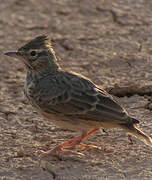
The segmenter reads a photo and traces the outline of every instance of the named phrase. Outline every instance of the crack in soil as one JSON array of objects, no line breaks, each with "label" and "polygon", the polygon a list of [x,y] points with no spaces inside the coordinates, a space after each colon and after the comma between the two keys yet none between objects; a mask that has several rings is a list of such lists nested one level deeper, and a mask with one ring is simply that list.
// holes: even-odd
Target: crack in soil
[{"label": "crack in soil", "polygon": [[147,88],[145,87],[140,89],[139,87],[139,89],[135,87],[117,87],[115,88],[107,88],[106,91],[111,94],[115,96],[120,98],[123,97],[130,97],[135,95],[144,96],[152,96],[152,91],[149,90],[149,89],[146,91]]}]

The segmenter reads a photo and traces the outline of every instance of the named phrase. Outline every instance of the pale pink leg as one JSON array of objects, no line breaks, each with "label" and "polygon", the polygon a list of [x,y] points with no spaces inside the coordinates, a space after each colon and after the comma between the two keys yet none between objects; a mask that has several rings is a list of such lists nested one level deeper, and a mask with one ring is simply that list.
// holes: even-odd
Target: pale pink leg
[{"label": "pale pink leg", "polygon": [[97,148],[97,146],[90,145],[80,144],[80,143],[90,135],[100,129],[98,128],[96,128],[92,130],[87,133],[85,133],[81,136],[75,137],[69,140],[64,143],[57,146],[52,150],[45,152],[43,152],[40,156],[56,155],[58,155],[60,151],[61,152],[68,152],[73,154],[84,155],[81,153],[70,150],[76,147],[74,146],[80,145],[80,147],[87,148]]}]

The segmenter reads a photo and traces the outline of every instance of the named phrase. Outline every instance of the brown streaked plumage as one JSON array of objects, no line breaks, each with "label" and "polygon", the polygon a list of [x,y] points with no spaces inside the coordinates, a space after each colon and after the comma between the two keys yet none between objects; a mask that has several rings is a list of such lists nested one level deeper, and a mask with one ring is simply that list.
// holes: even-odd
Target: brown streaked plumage
[{"label": "brown streaked plumage", "polygon": [[57,60],[49,39],[47,36],[40,36],[27,43],[24,47],[19,48],[17,52],[9,52],[5,54],[9,56],[15,57],[22,60],[27,70],[27,76],[24,91],[25,95],[31,104],[46,118],[52,122],[56,125],[66,129],[77,131],[81,131],[82,135],[71,140],[58,146],[53,150],[44,154],[58,154],[58,152],[74,152],[71,149],[82,142],[85,138],[100,128],[121,128],[137,137],[138,138],[148,145],[152,146],[152,139],[136,127],[139,121],[129,116],[125,110],[114,100],[112,96],[102,89],[97,86],[88,79],[78,74],[71,72],[65,71],[57,64]]}]

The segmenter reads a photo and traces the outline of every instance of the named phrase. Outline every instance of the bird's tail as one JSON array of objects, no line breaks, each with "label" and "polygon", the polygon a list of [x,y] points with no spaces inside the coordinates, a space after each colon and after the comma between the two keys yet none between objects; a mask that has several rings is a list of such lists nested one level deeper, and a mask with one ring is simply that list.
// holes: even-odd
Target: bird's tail
[{"label": "bird's tail", "polygon": [[140,140],[144,142],[145,144],[152,147],[152,138],[147,135],[139,129],[137,128],[136,124],[140,122],[139,121],[133,118],[131,118],[132,123],[126,124],[121,127],[126,130],[130,133],[136,137]]}]

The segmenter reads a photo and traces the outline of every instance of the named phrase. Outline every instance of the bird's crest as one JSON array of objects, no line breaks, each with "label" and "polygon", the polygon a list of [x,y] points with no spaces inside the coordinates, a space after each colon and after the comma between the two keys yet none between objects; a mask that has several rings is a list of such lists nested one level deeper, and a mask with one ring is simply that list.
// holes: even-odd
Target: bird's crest
[{"label": "bird's crest", "polygon": [[47,48],[51,48],[51,41],[48,36],[44,35],[40,35],[42,36],[39,36],[35,38],[20,48],[19,51],[22,50],[26,50],[24,51],[31,49],[40,49]]}]

